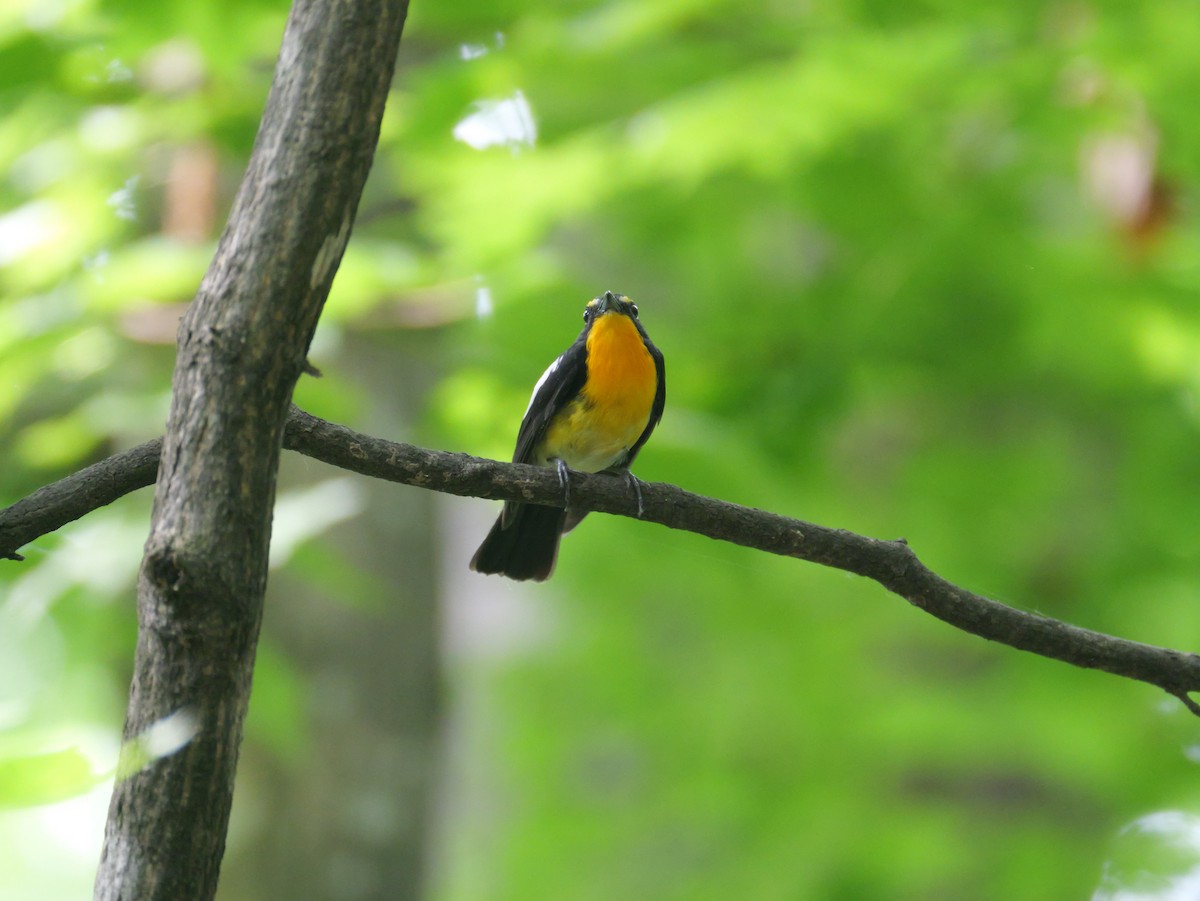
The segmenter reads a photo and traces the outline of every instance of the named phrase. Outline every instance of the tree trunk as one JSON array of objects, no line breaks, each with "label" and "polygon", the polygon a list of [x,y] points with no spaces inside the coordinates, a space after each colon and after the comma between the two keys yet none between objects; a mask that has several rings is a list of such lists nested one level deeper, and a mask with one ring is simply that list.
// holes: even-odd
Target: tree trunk
[{"label": "tree trunk", "polygon": [[209,899],[215,894],[262,610],[278,458],[290,397],[347,240],[374,151],[408,3],[401,0],[296,0],[287,24],[276,73],[250,164],[213,262],[180,326],[178,355],[150,531],[138,585],[139,635],[122,751],[95,891],[97,899]]}]

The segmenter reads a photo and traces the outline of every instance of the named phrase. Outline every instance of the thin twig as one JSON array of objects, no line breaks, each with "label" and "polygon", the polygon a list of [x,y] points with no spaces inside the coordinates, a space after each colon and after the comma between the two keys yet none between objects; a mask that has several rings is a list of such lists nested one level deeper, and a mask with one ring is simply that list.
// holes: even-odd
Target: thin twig
[{"label": "thin twig", "polygon": [[0,559],[23,560],[17,550],[31,541],[153,482],[156,476],[161,451],[162,439],[158,438],[106,459],[42,488],[0,512]]}]

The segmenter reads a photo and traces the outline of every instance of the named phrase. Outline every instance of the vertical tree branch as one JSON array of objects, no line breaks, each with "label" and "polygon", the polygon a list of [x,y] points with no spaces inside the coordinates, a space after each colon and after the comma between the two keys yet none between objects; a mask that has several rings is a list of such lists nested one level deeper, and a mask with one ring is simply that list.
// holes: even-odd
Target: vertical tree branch
[{"label": "vertical tree branch", "polygon": [[405,0],[296,0],[287,23],[273,84],[249,166],[213,261],[180,327],[178,355],[150,531],[138,583],[139,636],[119,774],[110,809],[95,895],[101,899],[210,899],[216,891],[262,609],[275,482],[283,429],[291,395],[347,239],[376,144],[407,8]]}]

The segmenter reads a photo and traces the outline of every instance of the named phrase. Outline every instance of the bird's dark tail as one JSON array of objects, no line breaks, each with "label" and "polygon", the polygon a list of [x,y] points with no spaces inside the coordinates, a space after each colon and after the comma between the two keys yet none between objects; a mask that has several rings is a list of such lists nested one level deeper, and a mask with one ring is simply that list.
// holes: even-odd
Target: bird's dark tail
[{"label": "bird's dark tail", "polygon": [[471,569],[484,574],[500,574],[516,580],[533,580],[542,581],[549,577],[554,568],[566,513],[564,509],[531,504],[513,504],[496,522],[470,562]]}]

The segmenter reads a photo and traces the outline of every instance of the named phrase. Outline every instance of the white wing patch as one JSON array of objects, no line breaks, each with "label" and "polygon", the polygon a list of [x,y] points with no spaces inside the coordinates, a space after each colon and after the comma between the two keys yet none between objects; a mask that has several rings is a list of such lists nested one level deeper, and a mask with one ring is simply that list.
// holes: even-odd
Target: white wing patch
[{"label": "white wing patch", "polygon": [[561,355],[553,361],[544,372],[534,386],[531,396],[524,415],[527,416],[537,395],[550,375],[557,370],[564,356]]}]

